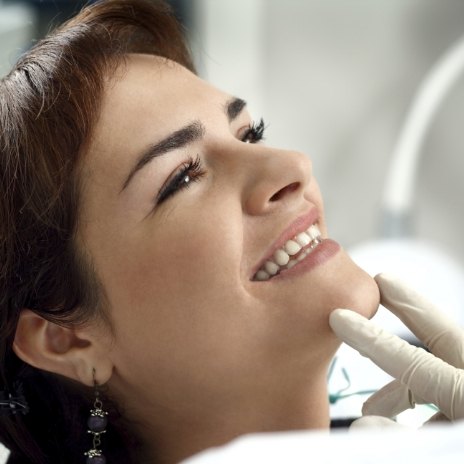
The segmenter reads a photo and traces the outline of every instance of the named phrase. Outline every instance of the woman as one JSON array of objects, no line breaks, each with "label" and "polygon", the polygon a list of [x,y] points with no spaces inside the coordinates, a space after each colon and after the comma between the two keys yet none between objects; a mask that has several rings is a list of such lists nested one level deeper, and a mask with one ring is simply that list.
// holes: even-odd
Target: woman
[{"label": "woman", "polygon": [[[221,92],[196,76],[177,24],[164,3],[112,0],[92,5],[32,49],[1,83],[1,257],[2,379],[7,415],[2,415],[1,439],[12,451],[11,462],[70,463],[90,462],[116,462],[171,463],[248,432],[329,427],[326,377],[328,365],[339,344],[328,324],[328,314],[336,307],[350,307],[368,317],[376,311],[379,296],[375,281],[353,264],[337,243],[328,239],[321,196],[306,155],[267,147],[261,143],[265,125],[251,120],[243,100]],[[87,427],[86,420],[91,408],[96,412]]]}]

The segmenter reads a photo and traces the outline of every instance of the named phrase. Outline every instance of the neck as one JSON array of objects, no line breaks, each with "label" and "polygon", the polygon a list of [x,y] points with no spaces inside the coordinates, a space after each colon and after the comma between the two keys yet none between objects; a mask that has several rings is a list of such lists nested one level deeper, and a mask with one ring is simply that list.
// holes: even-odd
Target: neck
[{"label": "neck", "polygon": [[158,426],[153,427],[153,422],[146,420],[140,431],[143,442],[149,444],[143,462],[169,464],[178,462],[201,451],[214,446],[219,446],[241,435],[252,433],[294,430],[317,429],[328,429],[330,422],[328,397],[326,377],[321,375],[318,380],[306,385],[297,391],[293,389],[279,392],[262,391],[260,397],[255,397],[251,402],[243,401],[224,405],[220,408],[202,409],[201,415],[177,417],[167,414],[158,416]]}]

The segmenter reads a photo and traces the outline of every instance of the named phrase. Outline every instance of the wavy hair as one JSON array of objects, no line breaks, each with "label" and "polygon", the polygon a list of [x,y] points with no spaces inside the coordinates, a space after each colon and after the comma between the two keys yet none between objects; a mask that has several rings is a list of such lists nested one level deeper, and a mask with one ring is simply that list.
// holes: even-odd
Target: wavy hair
[{"label": "wavy hair", "polygon": [[[21,57],[11,72],[0,81],[0,390],[11,391],[15,382],[21,382],[31,411],[26,415],[0,415],[0,439],[11,451],[10,463],[82,463],[90,442],[85,430],[85,422],[89,407],[89,390],[73,382],[27,365],[14,354],[12,347],[19,315],[23,308],[29,308],[47,320],[69,326],[85,323],[95,318],[108,320],[105,294],[89,256],[77,246],[76,236],[79,214],[79,195],[81,180],[78,167],[98,116],[105,81],[122,61],[127,53],[147,53],[171,59],[193,71],[193,65],[179,25],[167,4],[161,1],[135,0],[108,0],[94,3],[37,44]],[[132,449],[137,441],[115,409],[110,423],[115,424],[104,439],[109,448],[105,453],[111,463],[136,462]]]}]

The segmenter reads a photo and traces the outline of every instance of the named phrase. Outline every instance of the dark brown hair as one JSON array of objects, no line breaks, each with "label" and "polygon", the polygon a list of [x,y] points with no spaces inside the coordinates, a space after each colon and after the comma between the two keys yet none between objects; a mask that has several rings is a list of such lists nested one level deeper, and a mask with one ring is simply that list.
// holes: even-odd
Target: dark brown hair
[{"label": "dark brown hair", "polygon": [[[26,415],[0,415],[0,441],[13,451],[10,462],[51,463],[81,463],[84,459],[83,452],[90,447],[84,424],[89,404],[73,383],[27,365],[14,356],[12,346],[19,315],[23,308],[28,308],[50,321],[66,325],[79,324],[105,314],[105,296],[89,256],[77,246],[75,240],[79,214],[79,192],[80,180],[78,167],[98,115],[104,83],[128,52],[153,54],[173,60],[192,70],[193,66],[178,23],[165,3],[140,0],[107,0],[90,5],[75,17],[32,48],[0,83],[0,390],[12,391],[14,382],[22,381],[30,412]],[[113,463],[132,462],[124,431],[113,430],[108,433],[107,459]]]}]

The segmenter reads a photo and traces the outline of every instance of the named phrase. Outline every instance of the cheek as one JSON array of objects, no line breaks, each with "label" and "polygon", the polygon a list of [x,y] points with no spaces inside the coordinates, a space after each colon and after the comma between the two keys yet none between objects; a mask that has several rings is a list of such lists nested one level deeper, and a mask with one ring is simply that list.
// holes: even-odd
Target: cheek
[{"label": "cheek", "polygon": [[[187,228],[177,224],[165,232],[160,230],[155,240],[145,240],[146,247],[136,247],[131,255],[126,273],[119,273],[113,288],[113,295],[117,295],[113,309],[119,367],[127,372],[138,368],[163,373],[165,378],[174,378],[182,374],[179,384],[188,382],[202,384],[207,378],[209,384],[233,374],[240,379],[247,370],[256,370],[262,362],[258,363],[260,334],[263,330],[260,315],[257,311],[250,311],[255,301],[244,291],[240,280],[241,242],[241,223],[228,216],[223,221],[220,217],[198,218]],[[147,353],[140,365],[135,367],[134,360],[141,351]],[[166,242],[171,246],[158,246]]]},{"label": "cheek", "polygon": [[230,214],[223,216],[212,216],[206,212],[202,214],[184,214],[182,219],[176,219],[173,215],[165,222],[146,229],[142,234],[131,240],[131,245],[125,247],[126,253],[118,251],[116,261],[107,273],[106,286],[109,290],[113,305],[123,308],[128,306],[147,313],[147,317],[166,323],[160,313],[171,315],[175,320],[175,313],[185,314],[186,307],[197,313],[210,302],[223,297],[225,293],[229,296],[237,293],[240,289],[238,281],[242,249],[240,221],[234,221]]},{"label": "cheek", "polygon": [[[152,242],[152,246],[145,250],[140,250],[138,259],[134,264],[140,274],[150,273],[163,279],[165,284],[174,285],[181,283],[183,289],[196,292],[200,289],[216,285],[223,285],[231,281],[238,272],[242,249],[240,224],[229,217],[223,218],[219,216],[205,215],[198,215],[190,221],[186,219],[178,224],[174,223],[169,227],[157,234],[155,240],[147,239]],[[150,261],[156,263],[156,269],[150,265]]]}]

